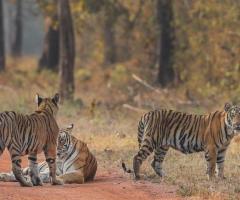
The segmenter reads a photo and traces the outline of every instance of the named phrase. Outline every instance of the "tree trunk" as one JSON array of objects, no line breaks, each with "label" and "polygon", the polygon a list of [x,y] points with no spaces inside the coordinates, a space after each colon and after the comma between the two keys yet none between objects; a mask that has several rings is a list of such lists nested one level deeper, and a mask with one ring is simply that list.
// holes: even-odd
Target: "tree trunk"
[{"label": "tree trunk", "polygon": [[62,103],[65,100],[73,100],[74,90],[74,58],[75,60],[74,32],[71,13],[69,2],[69,0],[59,0],[58,7],[59,28],[60,34],[60,61],[59,65],[60,83],[60,94],[62,99]]},{"label": "tree trunk", "polygon": [[47,17],[45,21],[46,31],[44,42],[43,52],[41,58],[40,56],[38,67],[38,71],[40,71],[45,68],[45,69],[49,69],[53,71],[57,71],[58,70],[59,58],[59,27],[54,26],[57,20],[57,16],[52,19],[49,17]]},{"label": "tree trunk", "polygon": [[3,2],[4,1],[0,0],[0,71],[6,70],[5,69],[5,56],[4,41],[4,22],[3,7]]},{"label": "tree trunk", "polygon": [[167,85],[172,82],[173,82],[174,78],[173,59],[174,48],[173,43],[174,37],[174,30],[171,24],[173,20],[173,15],[172,0],[157,0],[157,19],[159,35],[158,37],[157,52],[157,60],[156,64],[158,68],[158,81],[163,87]]},{"label": "tree trunk", "polygon": [[[108,12],[107,10],[104,12],[106,13],[104,17],[104,54],[104,64],[108,65],[116,62],[116,49],[115,32],[114,28],[115,20],[115,16],[108,15],[113,13],[112,12]],[[109,9],[110,8],[106,8],[104,9]]]},{"label": "tree trunk", "polygon": [[22,44],[22,4],[21,0],[17,0],[16,4],[16,8],[15,25],[15,31],[14,40],[12,46],[12,55],[16,57],[19,56],[21,56]]}]

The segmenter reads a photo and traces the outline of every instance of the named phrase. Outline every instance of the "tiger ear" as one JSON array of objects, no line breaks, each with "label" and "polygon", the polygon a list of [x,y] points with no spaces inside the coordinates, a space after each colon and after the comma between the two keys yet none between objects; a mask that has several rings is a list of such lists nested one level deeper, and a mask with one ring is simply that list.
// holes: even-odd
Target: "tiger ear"
[{"label": "tiger ear", "polygon": [[36,104],[39,106],[41,103],[43,99],[44,98],[40,97],[38,93],[36,93],[35,100]]},{"label": "tiger ear", "polygon": [[53,102],[57,105],[59,102],[60,97],[58,93],[56,93],[52,99]]},{"label": "tiger ear", "polygon": [[226,112],[230,110],[229,109],[233,106],[229,103],[225,103],[224,109]]}]

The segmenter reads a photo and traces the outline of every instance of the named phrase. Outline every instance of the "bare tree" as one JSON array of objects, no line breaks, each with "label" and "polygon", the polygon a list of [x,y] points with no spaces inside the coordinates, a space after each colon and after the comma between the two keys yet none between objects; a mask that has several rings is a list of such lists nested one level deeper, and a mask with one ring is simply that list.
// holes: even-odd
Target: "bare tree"
[{"label": "bare tree", "polygon": [[104,8],[105,13],[104,20],[104,25],[103,30],[104,28],[104,38],[103,36],[104,42],[104,64],[109,65],[107,64],[112,64],[116,62],[116,56],[117,58],[116,52],[116,48],[115,33],[114,24],[115,26],[116,17],[112,10],[112,8],[108,8],[107,5],[105,9]]},{"label": "bare tree", "polygon": [[173,20],[173,15],[172,0],[157,0],[157,7],[156,5],[157,11],[157,19],[158,31],[159,35],[158,36],[157,55],[157,59],[156,64],[158,68],[158,81],[162,86],[166,86],[174,80],[173,59],[172,60],[173,56],[174,49],[173,42],[174,30],[171,24]]},{"label": "bare tree", "polygon": [[46,17],[45,22],[45,27],[46,31],[44,41],[43,51],[41,56],[39,60],[38,67],[38,71],[40,71],[45,68],[53,71],[57,71],[58,70],[59,58],[59,27],[55,25],[57,21],[58,23],[57,16],[56,16],[52,18],[50,17]]},{"label": "bare tree", "polygon": [[4,23],[3,7],[3,2],[4,1],[0,0],[0,71],[6,70],[5,69],[5,56],[4,41],[4,26],[3,21]]},{"label": "bare tree", "polygon": [[23,32],[22,29],[22,2],[21,0],[17,0],[16,3],[16,8],[15,25],[15,33],[13,42],[12,47],[12,52],[13,56],[21,56],[22,44],[22,36]]},{"label": "bare tree", "polygon": [[75,53],[74,32],[72,19],[70,7],[69,2],[69,0],[59,0],[58,3],[58,16],[59,20],[60,42],[60,61],[59,65],[60,83],[60,93],[62,100],[73,100],[74,90],[74,67]]}]

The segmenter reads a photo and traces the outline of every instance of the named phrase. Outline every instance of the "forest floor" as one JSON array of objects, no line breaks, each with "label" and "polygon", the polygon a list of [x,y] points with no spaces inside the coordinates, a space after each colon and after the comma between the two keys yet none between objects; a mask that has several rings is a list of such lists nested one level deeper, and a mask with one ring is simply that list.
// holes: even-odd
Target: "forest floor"
[{"label": "forest floor", "polygon": [[[0,182],[0,200],[15,200],[19,199],[24,200],[92,200],[118,200],[131,199],[146,200],[169,199],[182,199],[176,196],[176,187],[172,186],[170,187],[163,183],[159,184],[150,183],[146,181],[142,181],[134,182],[129,178],[124,176],[122,172],[114,171],[98,171],[96,178],[93,182],[91,182],[79,185],[80,184],[66,184],[62,186],[51,186],[50,184],[46,184],[43,186],[39,186],[30,188],[20,187],[17,182],[12,183]],[[6,172],[10,170],[11,163],[7,151],[0,158],[0,171],[4,171]],[[26,166],[27,162],[26,157],[23,161],[23,166]],[[43,159],[43,155],[39,157]]]},{"label": "forest floor", "polygon": [[[146,111],[160,108],[164,108],[198,114],[202,114],[223,109],[225,102],[231,101],[231,97],[221,98],[215,93],[211,98],[200,99],[195,95],[193,99],[184,87],[160,89],[151,80],[151,76],[138,68],[138,63],[124,63],[104,70],[97,65],[89,65],[85,67],[77,67],[75,71],[75,98],[73,102],[66,102],[60,105],[57,121],[61,129],[72,123],[74,124],[73,134],[81,140],[87,143],[90,150],[96,157],[98,162],[98,171],[94,182],[78,185],[52,186],[46,183],[43,187],[23,188],[17,183],[8,183],[0,182],[0,200],[11,200],[15,199],[30,200],[46,200],[81,199],[88,200],[143,199],[209,199],[213,200],[226,199],[232,200],[240,199],[240,144],[240,137],[236,137],[232,142],[227,152],[225,167],[225,173],[226,179],[213,182],[208,181],[206,174],[206,165],[203,153],[185,155],[170,148],[162,165],[166,175],[162,180],[155,174],[150,165],[153,155],[149,156],[141,168],[141,181],[135,182],[129,174],[125,174],[121,168],[122,158],[128,167],[132,167],[132,158],[138,151],[137,134],[137,125],[141,115]],[[36,72],[37,60],[33,58],[27,58],[20,61],[9,60],[6,72],[0,74],[0,103],[1,111],[12,110],[27,114],[32,113],[36,108],[34,97],[36,93],[46,97],[58,91],[58,74],[45,70],[40,73]],[[10,171],[11,165],[6,151],[0,158],[0,172]],[[154,86],[155,88],[148,87],[134,78],[133,73]]]}]

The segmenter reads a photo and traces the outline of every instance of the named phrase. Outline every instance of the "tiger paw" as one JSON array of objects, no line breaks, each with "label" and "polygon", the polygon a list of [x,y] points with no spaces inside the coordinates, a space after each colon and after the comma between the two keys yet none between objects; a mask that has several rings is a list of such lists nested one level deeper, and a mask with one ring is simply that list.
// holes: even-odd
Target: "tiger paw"
[{"label": "tiger paw", "polygon": [[63,185],[64,183],[61,179],[57,178],[54,180],[52,180],[52,185]]},{"label": "tiger paw", "polygon": [[164,171],[163,171],[160,163],[154,160],[153,160],[151,164],[151,165],[155,172],[159,177],[161,177],[165,176],[165,175]]},{"label": "tiger paw", "polygon": [[0,181],[7,182],[8,180],[7,181],[7,176],[4,174],[0,174]]},{"label": "tiger paw", "polygon": [[136,175],[135,173],[134,178],[135,181],[140,180],[140,175]]},{"label": "tiger paw", "polygon": [[208,175],[208,180],[214,182],[218,179],[217,178],[215,175],[210,175],[212,176]]},{"label": "tiger paw", "polygon": [[165,174],[161,169],[160,171],[156,171],[156,173],[160,178],[161,176],[161,178],[165,176]]},{"label": "tiger paw", "polygon": [[33,183],[30,181],[23,181],[25,182],[20,182],[20,185],[23,187],[33,187]]},{"label": "tiger paw", "polygon": [[31,182],[32,182],[34,186],[42,186],[43,184],[40,178],[36,176],[37,177],[33,176],[31,178]]}]

